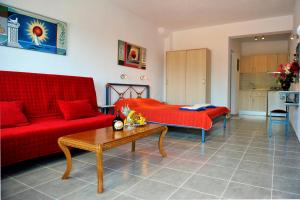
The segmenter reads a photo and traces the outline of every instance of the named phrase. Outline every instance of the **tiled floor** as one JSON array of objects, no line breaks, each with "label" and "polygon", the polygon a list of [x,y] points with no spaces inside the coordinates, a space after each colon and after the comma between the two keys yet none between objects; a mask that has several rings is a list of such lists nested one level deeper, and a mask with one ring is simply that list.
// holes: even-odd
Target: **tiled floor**
[{"label": "tiled floor", "polygon": [[52,156],[18,165],[11,169],[3,169],[2,174],[2,186],[1,193],[2,199],[20,199],[24,200],[47,199],[79,200],[108,199],[213,199],[256,198],[254,199],[300,198],[300,146],[294,133],[291,133],[289,139],[285,138],[282,127],[279,125],[273,128],[273,139],[268,139],[266,132],[266,119],[253,119],[237,118],[229,121],[227,128],[224,132],[221,123],[208,133],[206,144],[201,144],[199,131],[180,129],[171,129],[168,133],[165,142],[165,146],[168,157],[162,159],[157,148],[157,137],[155,136],[138,141],[135,153],[130,152],[130,144],[105,152],[104,161],[105,171],[104,184],[105,192],[101,194],[96,193],[95,155],[92,153],[76,152],[73,161],[73,170],[68,180],[60,180],[65,168],[65,161],[62,155]]}]

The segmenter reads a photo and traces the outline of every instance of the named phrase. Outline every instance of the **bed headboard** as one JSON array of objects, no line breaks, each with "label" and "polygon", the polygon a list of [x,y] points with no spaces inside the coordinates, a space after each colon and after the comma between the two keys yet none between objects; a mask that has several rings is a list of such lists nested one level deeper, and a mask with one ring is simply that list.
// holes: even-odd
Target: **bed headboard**
[{"label": "bed headboard", "polygon": [[106,105],[110,105],[115,103],[117,100],[125,98],[150,98],[150,86],[148,85],[131,84],[111,83],[107,83],[106,86]]}]

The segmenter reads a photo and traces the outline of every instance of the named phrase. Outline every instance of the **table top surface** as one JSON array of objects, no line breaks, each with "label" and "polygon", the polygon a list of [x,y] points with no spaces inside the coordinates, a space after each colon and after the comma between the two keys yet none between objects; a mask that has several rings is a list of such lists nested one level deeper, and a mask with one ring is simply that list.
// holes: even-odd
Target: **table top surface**
[{"label": "table top surface", "polygon": [[300,92],[300,91],[279,91],[279,93],[288,94],[299,94]]},{"label": "table top surface", "polygon": [[148,124],[139,127],[129,128],[124,128],[124,130],[120,131],[113,131],[112,127],[108,127],[104,128],[91,130],[77,133],[68,135],[61,137],[65,140],[74,141],[78,141],[86,143],[92,145],[102,145],[108,143],[113,142],[139,134],[149,132],[157,133],[162,130],[164,126],[156,124]]},{"label": "table top surface", "polygon": [[102,105],[98,107],[102,108],[108,108],[115,107],[115,105]]}]

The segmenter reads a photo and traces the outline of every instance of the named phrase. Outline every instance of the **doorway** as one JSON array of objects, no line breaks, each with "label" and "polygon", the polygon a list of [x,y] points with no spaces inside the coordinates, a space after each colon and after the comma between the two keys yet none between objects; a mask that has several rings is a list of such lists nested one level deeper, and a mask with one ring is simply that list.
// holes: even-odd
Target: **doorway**
[{"label": "doorway", "polygon": [[272,34],[263,34],[234,38],[230,38],[229,67],[228,73],[230,78],[229,82],[229,96],[228,103],[230,107],[232,115],[243,115],[266,116],[269,106],[274,105],[275,107],[279,107],[276,103],[272,102],[272,98],[267,98],[271,91],[277,92],[278,88],[274,74],[280,64],[288,62],[289,48],[289,37],[290,33],[274,33]]}]

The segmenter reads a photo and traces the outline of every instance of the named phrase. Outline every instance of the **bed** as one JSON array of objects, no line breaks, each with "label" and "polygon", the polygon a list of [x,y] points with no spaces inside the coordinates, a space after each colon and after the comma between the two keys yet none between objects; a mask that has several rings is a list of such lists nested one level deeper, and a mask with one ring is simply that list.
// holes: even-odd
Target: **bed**
[{"label": "bed", "polygon": [[205,132],[212,128],[215,123],[221,120],[224,122],[223,127],[226,128],[226,116],[229,112],[229,109],[225,107],[208,108],[208,109],[201,111],[190,111],[182,110],[178,109],[184,105],[172,105],[163,103],[154,99],[150,99],[150,89],[149,85],[122,84],[114,83],[108,83],[106,86],[106,101],[107,105],[114,104],[115,106],[115,110],[121,110],[122,106],[127,105],[132,109],[144,115],[148,123],[156,123],[169,126],[190,128],[197,129],[201,130],[202,136],[202,142],[205,143]]}]

